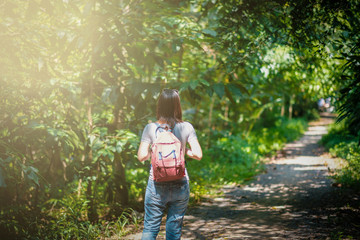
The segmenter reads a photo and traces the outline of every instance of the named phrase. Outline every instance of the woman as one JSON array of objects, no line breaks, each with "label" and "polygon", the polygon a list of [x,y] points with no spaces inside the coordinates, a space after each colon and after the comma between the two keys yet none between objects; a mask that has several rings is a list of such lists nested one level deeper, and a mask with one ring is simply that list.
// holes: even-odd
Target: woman
[{"label": "woman", "polygon": [[[166,224],[166,239],[181,239],[182,224],[189,198],[189,177],[185,168],[185,175],[182,179],[168,182],[155,182],[153,176],[153,169],[151,168],[145,196],[145,208],[144,227],[142,239],[156,239],[159,231],[162,217],[167,207],[168,210]],[[199,160],[202,158],[202,151],[194,129],[190,123],[182,121],[182,112],[180,102],[180,98],[177,90],[164,89],[160,95],[157,105],[157,122],[147,124],[143,132],[140,145],[138,151],[138,160],[143,161],[148,160],[151,155],[150,145],[155,142],[156,132],[159,126],[166,124],[171,128],[173,133],[181,142],[182,149],[188,157]],[[187,142],[191,148],[186,148]]]}]

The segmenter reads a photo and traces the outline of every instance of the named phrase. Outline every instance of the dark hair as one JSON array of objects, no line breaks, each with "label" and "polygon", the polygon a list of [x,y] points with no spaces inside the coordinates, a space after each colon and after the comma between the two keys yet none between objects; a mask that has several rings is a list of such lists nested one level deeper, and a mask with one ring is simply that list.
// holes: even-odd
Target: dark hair
[{"label": "dark hair", "polygon": [[174,89],[164,89],[161,93],[158,100],[157,105],[157,119],[162,122],[164,122],[168,124],[172,127],[174,127],[175,123],[180,122],[182,122],[182,112],[180,103],[180,99],[178,91]]}]

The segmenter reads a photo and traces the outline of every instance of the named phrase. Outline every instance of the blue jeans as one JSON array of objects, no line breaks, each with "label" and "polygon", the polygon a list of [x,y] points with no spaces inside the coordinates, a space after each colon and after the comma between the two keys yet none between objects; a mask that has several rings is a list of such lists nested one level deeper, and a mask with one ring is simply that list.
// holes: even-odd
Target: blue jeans
[{"label": "blue jeans", "polygon": [[145,196],[145,207],[144,228],[142,236],[142,240],[155,240],[159,232],[162,218],[162,217],[167,207],[168,210],[166,224],[166,240],[181,239],[181,233],[183,220],[187,207],[189,199],[189,182],[185,178],[180,180],[168,182],[161,182],[159,183],[149,179]]}]

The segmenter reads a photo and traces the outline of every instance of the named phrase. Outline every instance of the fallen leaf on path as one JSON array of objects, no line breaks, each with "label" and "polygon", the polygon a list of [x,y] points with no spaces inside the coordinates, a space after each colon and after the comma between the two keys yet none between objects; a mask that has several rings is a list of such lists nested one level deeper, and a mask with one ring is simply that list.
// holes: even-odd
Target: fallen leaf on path
[{"label": "fallen leaf on path", "polygon": [[343,185],[340,183],[333,183],[332,186],[335,187],[341,187]]}]

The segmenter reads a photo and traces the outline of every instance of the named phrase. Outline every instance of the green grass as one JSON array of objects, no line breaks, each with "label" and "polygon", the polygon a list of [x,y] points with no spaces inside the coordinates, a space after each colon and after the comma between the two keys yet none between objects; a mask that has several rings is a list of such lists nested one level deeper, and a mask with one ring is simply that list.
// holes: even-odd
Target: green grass
[{"label": "green grass", "polygon": [[341,143],[347,143],[356,142],[357,140],[356,136],[351,135],[349,131],[348,131],[344,121],[340,123],[335,123],[329,126],[328,134],[327,134],[323,136],[320,142],[327,150],[329,150],[337,145]]},{"label": "green grass", "polygon": [[328,134],[323,136],[321,142],[329,151],[332,156],[341,158],[345,160],[347,164],[341,169],[337,171],[333,177],[337,182],[347,187],[355,188],[360,190],[360,148],[357,137],[350,134],[347,130],[346,126],[343,122],[339,124],[333,124],[329,129]]}]

